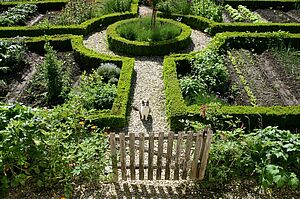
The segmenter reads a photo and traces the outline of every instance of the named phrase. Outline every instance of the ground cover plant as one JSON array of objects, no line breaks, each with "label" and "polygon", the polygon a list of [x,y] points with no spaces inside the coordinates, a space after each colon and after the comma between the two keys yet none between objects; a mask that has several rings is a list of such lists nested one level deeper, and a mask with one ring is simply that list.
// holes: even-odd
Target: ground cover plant
[{"label": "ground cover plant", "polygon": [[0,16],[0,26],[9,26],[22,25],[26,25],[26,22],[31,18],[37,13],[37,6],[33,4],[20,4],[13,7],[8,8],[8,10],[1,13]]},{"label": "ground cover plant", "polygon": [[156,23],[155,28],[153,28],[151,23],[151,19],[147,17],[146,17],[136,21],[134,21],[123,24],[117,27],[117,31],[120,36],[129,40],[136,41],[144,41],[148,42],[161,41],[173,39],[181,33],[181,28],[173,24],[163,21],[157,20]]}]

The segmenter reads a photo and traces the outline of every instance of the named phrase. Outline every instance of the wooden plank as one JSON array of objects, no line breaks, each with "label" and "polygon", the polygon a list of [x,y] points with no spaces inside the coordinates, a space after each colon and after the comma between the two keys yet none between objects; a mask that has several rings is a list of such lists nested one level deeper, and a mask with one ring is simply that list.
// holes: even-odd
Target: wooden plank
[{"label": "wooden plank", "polygon": [[129,133],[129,142],[130,158],[130,172],[131,180],[135,180],[136,179],[135,174],[135,134],[133,133]]},{"label": "wooden plank", "polygon": [[154,134],[155,133],[151,132],[149,134],[149,144],[148,159],[148,180],[153,180],[153,166],[154,150]]},{"label": "wooden plank", "polygon": [[169,180],[170,178],[170,166],[172,158],[173,142],[174,137],[174,133],[173,132],[169,132],[168,138],[167,149],[166,161],[165,176],[165,180]]},{"label": "wooden plank", "polygon": [[144,140],[144,133],[140,133],[139,136],[139,180],[144,180],[144,143],[145,145]]},{"label": "wooden plank", "polygon": [[159,132],[158,145],[158,150],[157,161],[157,165],[156,180],[161,180],[162,163],[162,159],[163,147],[164,134],[163,132]]},{"label": "wooden plank", "polygon": [[207,164],[207,162],[209,154],[210,146],[211,146],[212,132],[209,128],[207,131],[205,143],[202,155],[201,161],[198,178],[197,180],[202,180],[204,177]]},{"label": "wooden plank", "polygon": [[191,167],[190,177],[192,180],[196,180],[198,172],[197,173],[198,169],[198,163],[200,158],[202,146],[203,140],[203,135],[201,131],[201,133],[199,132],[198,136],[197,134],[197,139],[196,139],[194,155],[193,161]]},{"label": "wooden plank", "polygon": [[192,146],[193,140],[193,133],[191,132],[189,132],[186,141],[185,155],[183,164],[183,168],[182,179],[186,179],[187,178],[187,174],[189,169],[188,167],[190,158],[190,151]]},{"label": "wooden plank", "polygon": [[175,161],[174,177],[174,180],[179,180],[179,165],[180,167],[179,163],[180,159],[181,151],[182,146],[181,146],[183,142],[183,132],[179,132],[178,135],[176,150]]},{"label": "wooden plank", "polygon": [[113,179],[111,179],[115,182],[119,181],[118,180],[118,174],[117,159],[115,138],[115,133],[110,133],[110,147],[111,151],[112,165],[113,175]]},{"label": "wooden plank", "polygon": [[122,176],[122,180],[127,180],[127,176],[126,163],[125,158],[126,160],[126,155],[125,140],[125,135],[124,133],[120,133],[120,156],[121,168]]}]

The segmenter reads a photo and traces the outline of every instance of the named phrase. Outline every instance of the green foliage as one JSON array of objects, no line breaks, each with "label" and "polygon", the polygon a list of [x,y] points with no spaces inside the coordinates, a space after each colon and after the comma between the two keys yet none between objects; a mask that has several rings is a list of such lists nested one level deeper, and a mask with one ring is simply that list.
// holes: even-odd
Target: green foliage
[{"label": "green foliage", "polygon": [[0,16],[0,26],[6,26],[21,25],[25,25],[26,20],[27,20],[37,12],[37,6],[33,4],[19,4],[14,7],[8,8],[8,10],[1,13]]},{"label": "green foliage", "polygon": [[[204,96],[212,94],[222,93],[223,94],[228,91],[229,87],[228,85],[229,77],[227,69],[224,63],[223,58],[220,54],[215,51],[211,50],[206,50],[196,55],[192,62],[191,70],[190,75],[179,80],[182,90],[184,96],[189,103],[195,103],[195,101],[206,101]],[[213,97],[209,99],[214,99]]]},{"label": "green foliage", "polygon": [[63,11],[52,20],[52,23],[56,25],[62,25],[75,24],[79,24],[93,17],[94,12],[93,8],[94,6],[91,1],[83,0],[71,0],[66,6]]},{"label": "green foliage", "polygon": [[116,85],[114,84],[108,84],[103,82],[103,77],[99,74],[97,70],[92,70],[91,74],[86,75],[85,71],[82,76],[80,81],[80,85],[71,92],[69,97],[71,101],[79,102],[79,103],[83,105],[83,107],[89,110],[94,109],[102,110],[103,109],[111,109],[113,103],[116,96],[117,90]]},{"label": "green foliage", "polygon": [[103,14],[107,14],[119,12],[123,12],[130,11],[131,5],[132,0],[103,0],[102,2],[102,6],[101,11]]},{"label": "green foliage", "polygon": [[176,24],[169,23],[166,21],[162,21],[158,20],[156,24],[154,29],[152,28],[151,19],[147,17],[143,18],[141,18],[138,20],[125,23],[117,27],[116,31],[120,36],[129,40],[136,41],[145,41],[149,42],[162,41],[166,40],[173,39],[181,33],[181,28],[175,25]]},{"label": "green foliage", "polygon": [[22,42],[13,42],[4,40],[0,40],[0,77],[5,74],[13,72],[19,67],[23,66],[25,64],[24,59],[26,47],[25,46]]},{"label": "green foliage", "polygon": [[271,186],[278,186],[276,187],[288,186],[295,188],[299,186],[299,181],[300,171],[299,166],[300,158],[300,138],[298,134],[293,134],[289,131],[284,130],[280,130],[275,127],[268,127],[246,135],[242,129],[237,129],[233,131],[218,131],[214,138],[214,143],[211,148],[210,158],[207,171],[208,173],[208,181],[222,183],[236,177],[241,177],[252,176],[259,180],[263,188],[265,189]]},{"label": "green foliage", "polygon": [[191,29],[187,26],[181,23],[172,20],[159,18],[157,19],[158,23],[169,23],[175,25],[181,29],[181,33],[177,37],[172,39],[168,39],[172,35],[165,32],[160,34],[165,34],[164,38],[169,40],[159,41],[131,41],[120,36],[120,35],[117,31],[118,27],[124,24],[128,24],[135,21],[139,21],[139,18],[133,18],[135,19],[130,19],[117,22],[111,25],[107,29],[107,39],[110,49],[117,52],[134,55],[163,55],[182,50],[186,48],[190,45],[191,41],[190,37],[191,33]]},{"label": "green foliage", "polygon": [[239,5],[238,7],[238,11],[244,16],[246,20],[254,23],[258,23],[263,22],[263,21],[260,15],[252,12],[245,6]]},{"label": "green foliage", "polygon": [[218,5],[212,0],[193,0],[192,3],[191,10],[191,14],[193,15],[205,17],[212,20],[217,22],[221,22],[222,20],[222,14],[221,7]]},{"label": "green foliage", "polygon": [[222,8],[213,2],[215,1],[209,0],[168,0],[166,1],[160,1],[157,7],[158,7],[159,10],[168,14],[174,13],[178,14],[187,15],[191,14],[189,15],[201,16],[206,18],[212,20],[220,22],[222,21],[221,9]]},{"label": "green foliage", "polygon": [[70,82],[71,84],[71,69],[67,62],[62,62],[64,61],[58,59],[57,53],[47,41],[44,46],[45,52],[46,52],[45,56],[44,63],[43,63],[37,67],[37,70],[31,80],[27,90],[28,100],[35,105],[43,105],[50,106],[56,105],[62,103],[66,99],[67,95],[70,91],[71,87]]},{"label": "green foliage", "polygon": [[97,72],[98,74],[103,77],[104,82],[113,82],[117,84],[119,76],[120,76],[120,68],[118,68],[115,64],[109,63],[103,63],[98,67]]},{"label": "green foliage", "polygon": [[76,104],[66,104],[63,106],[58,106],[51,110],[42,110],[29,108],[18,104],[11,106],[0,104],[0,130],[1,138],[0,143],[1,147],[0,156],[0,182],[2,193],[10,186],[24,185],[29,180],[38,186],[45,187],[52,187],[58,183],[64,185],[66,194],[70,194],[72,186],[75,182],[83,180],[99,180],[104,178],[104,167],[107,163],[106,152],[108,145],[107,139],[98,128],[88,121],[84,119],[86,114],[82,108]]}]

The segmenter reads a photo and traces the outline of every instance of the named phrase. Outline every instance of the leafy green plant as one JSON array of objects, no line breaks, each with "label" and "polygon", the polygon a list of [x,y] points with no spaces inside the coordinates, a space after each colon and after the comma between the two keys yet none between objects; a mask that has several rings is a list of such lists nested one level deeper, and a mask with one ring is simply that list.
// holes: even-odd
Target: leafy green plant
[{"label": "leafy green plant", "polygon": [[149,41],[147,42],[156,41],[160,41],[172,39],[179,35],[181,32],[181,28],[175,25],[170,23],[164,22],[158,20],[154,29],[152,28],[151,19],[147,17],[143,18],[142,17],[139,21],[135,21],[120,25],[121,26],[117,27],[117,31],[120,36],[129,40],[140,41]]},{"label": "leafy green plant", "polygon": [[92,18],[94,15],[94,8],[96,8],[91,1],[83,0],[72,0],[67,4],[60,14],[55,16],[51,21],[52,24],[59,25],[78,24],[79,24],[87,20]]},{"label": "leafy green plant", "polygon": [[133,0],[105,0],[101,2],[103,3],[102,4],[101,11],[103,14],[108,14],[118,12],[124,12],[129,11],[131,6],[131,1]]},{"label": "leafy green plant", "polygon": [[246,6],[240,5],[238,5],[238,10],[245,18],[247,20],[251,22],[256,23],[264,22],[259,14],[256,14],[249,10]]},{"label": "leafy green plant", "polygon": [[69,96],[70,100],[70,101],[79,102],[83,105],[83,107],[89,110],[94,109],[110,109],[112,106],[114,99],[116,95],[116,85],[114,84],[108,84],[104,82],[103,81],[103,77],[99,74],[98,74],[97,70],[92,70],[91,74],[87,74],[86,72],[83,73],[81,78],[80,85],[71,92]]},{"label": "leafy green plant", "polygon": [[42,105],[51,106],[59,104],[63,102],[67,98],[67,94],[70,92],[71,86],[70,84],[71,80],[71,70],[70,66],[62,64],[65,63],[57,58],[57,53],[47,41],[44,46],[45,52],[45,56],[44,63],[38,66],[36,71],[27,89],[28,99],[29,101],[33,101],[34,105]]},{"label": "leafy green plant", "polygon": [[7,26],[20,25],[24,25],[26,21],[27,20],[34,15],[37,11],[37,6],[33,4],[20,4],[18,5],[10,8],[6,11],[2,12],[0,15],[0,26]]},{"label": "leafy green plant", "polygon": [[0,76],[4,74],[6,74],[25,64],[24,58],[25,54],[26,47],[25,46],[22,42],[12,42],[8,41],[0,40]]},{"label": "leafy green plant", "polygon": [[300,157],[300,138],[298,134],[293,134],[289,131],[285,130],[280,130],[275,127],[268,127],[264,129],[254,131],[253,133],[247,134],[241,129],[237,129],[233,131],[217,131],[214,137],[214,143],[211,148],[210,159],[207,170],[208,174],[208,180],[223,183],[233,178],[252,177],[256,178],[264,189],[274,186],[278,187],[287,186],[294,188],[299,187],[299,181],[300,171],[299,167]]},{"label": "leafy green plant", "polygon": [[222,16],[221,7],[218,5],[212,0],[193,0],[192,3],[191,10],[191,14],[194,15],[205,17],[212,20],[219,22],[223,21],[222,20]]},{"label": "leafy green plant", "polygon": [[191,62],[191,71],[189,76],[180,78],[180,83],[184,96],[189,103],[189,104],[205,102],[209,99],[217,99],[211,96],[211,94],[217,95],[218,93],[223,94],[229,91],[229,75],[226,67],[223,60],[223,57],[216,52],[212,50],[206,50],[196,55],[194,59]]},{"label": "leafy green plant", "polygon": [[92,181],[105,179],[104,168],[108,161],[106,152],[108,145],[108,141],[106,137],[99,128],[88,121],[84,120],[86,113],[79,104],[66,104],[62,106],[58,106],[51,110],[39,109],[34,109],[17,104],[10,106],[0,103],[0,130],[1,138],[0,143],[1,147],[0,156],[0,179],[1,193],[13,186],[25,185],[26,182],[30,181],[37,186],[44,187],[51,187],[57,184],[64,185],[67,197],[70,198],[73,184],[79,181],[85,180]]},{"label": "leafy green plant", "polygon": [[227,12],[233,20],[233,21],[238,22],[244,22],[246,20],[244,16],[236,9],[235,9],[231,6],[227,4],[226,3],[225,7],[224,7]]}]

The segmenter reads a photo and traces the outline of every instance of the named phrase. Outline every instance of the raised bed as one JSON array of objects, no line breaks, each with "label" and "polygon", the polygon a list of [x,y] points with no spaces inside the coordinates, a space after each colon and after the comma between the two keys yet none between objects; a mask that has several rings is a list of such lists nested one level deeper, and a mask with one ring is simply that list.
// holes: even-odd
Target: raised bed
[{"label": "raised bed", "polygon": [[155,41],[151,42],[143,41],[132,41],[125,38],[121,37],[116,29],[124,24],[140,20],[137,18],[134,19],[125,20],[114,23],[107,28],[107,39],[109,47],[112,50],[121,53],[133,55],[164,55],[168,54],[172,52],[177,52],[186,48],[190,45],[191,41],[190,34],[191,36],[191,28],[184,24],[168,19],[157,18],[157,23],[162,22],[166,23],[170,23],[181,28],[181,32],[178,36],[173,39],[162,41]]},{"label": "raised bed", "polygon": [[[82,37],[78,36],[63,35],[58,37],[35,37],[25,40],[28,49],[27,58],[30,59],[26,67],[18,70],[15,77],[8,79],[9,86],[8,91],[11,93],[6,93],[6,101],[19,99],[14,99],[13,93],[18,94],[23,91],[25,93],[20,95],[20,101],[31,105],[39,105],[32,103],[26,94],[26,89],[33,75],[34,65],[43,62],[43,54],[40,55],[33,52],[43,52],[43,47],[46,40],[50,42],[52,46],[60,52],[59,54],[65,61],[71,63],[70,67],[72,70],[73,84],[77,80],[79,75],[85,70],[91,71],[90,70],[97,67],[102,63],[113,63],[122,69],[121,70],[117,88],[117,95],[114,100],[111,110],[92,110],[87,117],[99,126],[108,126],[116,128],[125,126],[127,121],[126,116],[131,87],[131,82],[133,74],[134,60],[130,58],[115,57],[98,54],[84,47]],[[75,59],[76,63],[72,63]]]},{"label": "raised bed", "polygon": [[[300,35],[283,35],[267,33],[251,33],[223,33],[216,36],[206,49],[215,49],[224,55],[228,49],[238,49],[242,47],[249,50],[254,49],[259,55],[254,54],[253,51],[241,50],[237,50],[243,58],[245,67],[238,66],[246,80],[251,91],[258,100],[251,104],[250,97],[246,91],[248,98],[234,106],[222,105],[217,108],[216,115],[222,116],[223,114],[241,118],[244,124],[249,128],[255,128],[261,126],[275,125],[284,128],[299,128],[300,111],[299,100],[299,83],[291,87],[292,81],[288,76],[283,74],[282,68],[278,68],[281,64],[271,57],[269,51],[265,51],[268,44],[273,43],[279,38],[283,38],[288,43],[292,43],[295,48],[299,49]],[[166,108],[168,120],[173,130],[179,130],[184,126],[178,120],[188,118],[194,120],[203,120],[201,114],[201,105],[191,105],[187,106],[182,94],[178,79],[177,67],[177,63],[187,62],[194,57],[195,53],[187,55],[175,55],[167,57],[164,62],[164,76],[166,99]],[[236,82],[240,81],[239,73],[238,75],[229,63],[229,68],[231,68],[231,74],[235,74],[235,78],[231,79]],[[254,59],[253,68],[249,67],[252,65],[250,58]],[[246,84],[240,83],[244,88]],[[294,83],[296,78],[293,78]],[[294,96],[294,99],[289,97]]]}]

